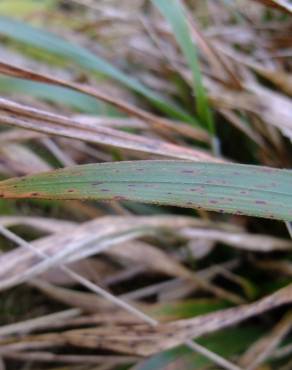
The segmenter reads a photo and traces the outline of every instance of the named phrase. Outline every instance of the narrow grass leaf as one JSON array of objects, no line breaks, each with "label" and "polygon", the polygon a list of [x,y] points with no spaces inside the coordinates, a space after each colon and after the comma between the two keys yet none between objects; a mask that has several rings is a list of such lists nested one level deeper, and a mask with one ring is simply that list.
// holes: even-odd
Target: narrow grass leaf
[{"label": "narrow grass leaf", "polygon": [[83,165],[36,175],[6,180],[0,183],[0,196],[4,198],[83,199],[110,200],[130,200],[140,202],[169,205],[231,213],[239,215],[246,215],[292,221],[292,172],[288,170],[282,170],[265,167],[244,165],[229,164],[197,163],[181,161],[139,161],[137,162],[121,162]]},{"label": "narrow grass leaf", "polygon": [[153,105],[170,116],[191,122],[192,118],[186,113],[172,103],[168,102],[163,98],[145,86],[137,80],[128,76],[108,62],[99,57],[82,47],[71,43],[47,31],[33,27],[25,23],[6,17],[0,16],[0,34],[7,36],[16,40],[33,46],[62,57],[75,63],[87,70],[99,73],[107,77],[109,77],[119,82],[150,100]]},{"label": "narrow grass leaf", "polygon": [[118,99],[109,94],[105,94],[103,89],[93,88],[90,86],[78,84],[55,78],[51,76],[46,75],[33,72],[33,71],[2,62],[0,62],[0,72],[7,76],[19,78],[27,80],[40,82],[46,84],[68,88],[79,93],[85,94],[112,106],[115,109],[117,109],[127,114],[144,120],[149,124],[156,129],[170,130],[174,132],[178,132],[193,138],[198,138],[198,136],[208,141],[208,137],[206,131],[201,129],[192,127],[186,123],[180,122],[179,124],[168,119],[162,118],[155,115],[133,105],[128,103],[121,99]]},{"label": "narrow grass leaf", "polygon": [[193,87],[194,93],[197,97],[196,104],[199,117],[207,126],[210,133],[214,133],[214,124],[211,112],[209,108],[208,101],[202,80],[202,76],[200,68],[200,64],[196,47],[192,41],[188,27],[187,19],[184,14],[183,9],[178,0],[151,0],[157,7],[170,24],[173,30],[176,39],[187,61],[192,72],[193,80]]},{"label": "narrow grass leaf", "polygon": [[28,95],[54,103],[67,105],[80,112],[84,112],[94,114],[109,114],[109,106],[107,106],[103,103],[98,101],[94,98],[81,93],[77,92],[65,87],[55,86],[43,83],[20,79],[11,77],[1,76],[0,79],[0,92],[3,94],[23,94]]}]

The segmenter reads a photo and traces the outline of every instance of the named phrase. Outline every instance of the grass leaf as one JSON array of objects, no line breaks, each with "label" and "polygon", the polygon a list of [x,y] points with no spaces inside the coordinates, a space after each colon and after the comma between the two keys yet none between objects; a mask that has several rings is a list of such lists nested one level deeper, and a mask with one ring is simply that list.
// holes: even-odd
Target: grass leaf
[{"label": "grass leaf", "polygon": [[138,162],[123,162],[83,165],[41,174],[7,180],[0,183],[0,196],[7,198],[77,199],[116,200],[129,200],[148,203],[153,203],[193,208],[247,215],[291,221],[292,217],[292,171],[263,167],[245,165],[202,163],[196,163],[180,161],[140,161]]},{"label": "grass leaf", "polygon": [[199,118],[207,125],[209,132],[214,134],[214,124],[211,112],[209,108],[208,101],[202,80],[202,75],[200,69],[200,64],[196,47],[192,41],[188,27],[186,16],[184,14],[183,9],[178,0],[152,0],[157,7],[170,24],[173,30],[176,39],[191,69],[193,78],[193,91],[197,98],[197,102],[196,105]]},{"label": "grass leaf", "polygon": [[64,87],[50,85],[43,83],[20,79],[3,76],[0,76],[0,92],[3,94],[9,94],[13,93],[19,95],[24,94],[49,101],[49,102],[67,105],[72,108],[80,112],[84,112],[94,114],[108,113],[109,109],[104,103],[98,101],[94,98],[78,92],[69,89]]},{"label": "grass leaf", "polygon": [[192,118],[182,110],[174,105],[174,103],[168,102],[163,98],[145,86],[137,80],[128,76],[111,64],[82,47],[71,43],[47,31],[34,27],[22,22],[6,17],[0,16],[0,34],[7,36],[16,40],[33,46],[54,54],[65,58],[75,63],[89,71],[96,72],[113,79],[117,81],[145,97],[160,110],[173,117],[186,121],[193,122]]}]

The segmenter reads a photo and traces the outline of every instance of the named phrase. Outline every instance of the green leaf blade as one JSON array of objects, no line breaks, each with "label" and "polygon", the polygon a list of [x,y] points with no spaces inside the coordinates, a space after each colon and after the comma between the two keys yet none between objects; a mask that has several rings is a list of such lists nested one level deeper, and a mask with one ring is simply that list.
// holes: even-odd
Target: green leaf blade
[{"label": "green leaf blade", "polygon": [[173,103],[168,101],[144,85],[139,81],[127,75],[111,64],[107,61],[95,55],[81,46],[71,43],[47,31],[8,17],[0,16],[0,34],[1,34],[32,46],[62,57],[73,62],[89,71],[96,72],[117,81],[148,99],[154,105],[163,112],[174,118],[193,123],[193,119],[184,111]]},{"label": "green leaf blade", "polygon": [[94,114],[105,114],[109,109],[106,104],[98,101],[94,98],[67,88],[26,80],[10,77],[0,76],[0,94],[22,94],[27,95],[45,100],[54,103],[67,105],[80,112],[84,112]]},{"label": "green leaf blade", "polygon": [[198,54],[195,46],[191,38],[186,18],[181,5],[178,0],[151,0],[170,24],[173,30],[174,35],[187,61],[192,73],[193,81],[193,90],[197,98],[197,110],[199,117],[207,126],[210,133],[214,135],[215,130],[212,113],[209,107],[208,100],[202,80],[202,76],[200,68],[200,64]]},{"label": "green leaf blade", "polygon": [[210,210],[213,211],[291,221],[292,217],[292,172],[287,170],[281,170],[264,167],[243,165],[227,164],[198,163],[179,161],[140,161],[136,162],[122,162],[84,165],[18,179],[6,180],[0,184],[0,196],[7,198],[81,199],[112,200],[129,200],[139,202]]}]

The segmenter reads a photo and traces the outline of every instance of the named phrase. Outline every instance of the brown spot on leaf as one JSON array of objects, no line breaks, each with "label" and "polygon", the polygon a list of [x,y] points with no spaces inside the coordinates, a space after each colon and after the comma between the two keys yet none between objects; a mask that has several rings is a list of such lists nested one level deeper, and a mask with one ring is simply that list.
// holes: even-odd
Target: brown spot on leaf
[{"label": "brown spot on leaf", "polygon": [[256,200],[255,203],[258,204],[265,205],[268,203],[266,201]]},{"label": "brown spot on leaf", "polygon": [[192,170],[182,170],[181,173],[194,173],[194,171]]}]

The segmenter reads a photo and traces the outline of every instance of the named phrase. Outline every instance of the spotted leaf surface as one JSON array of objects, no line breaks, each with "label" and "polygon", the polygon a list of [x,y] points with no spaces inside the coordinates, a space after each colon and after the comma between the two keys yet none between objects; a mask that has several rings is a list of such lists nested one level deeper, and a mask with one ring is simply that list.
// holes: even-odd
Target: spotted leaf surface
[{"label": "spotted leaf surface", "polygon": [[288,170],[282,170],[258,166],[230,164],[197,163],[181,161],[136,161],[134,162],[121,162],[83,165],[55,171],[19,178],[9,179],[0,183],[0,197],[5,198],[74,199],[117,200],[130,200],[140,202],[151,203],[209,210],[214,211],[292,221],[292,172]]}]

